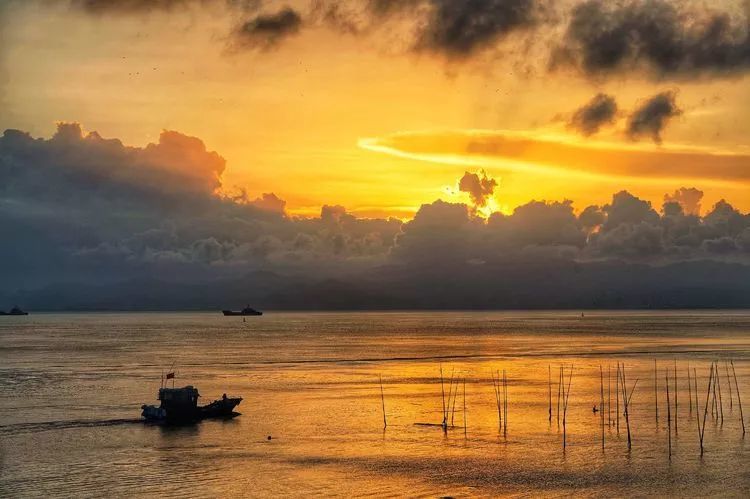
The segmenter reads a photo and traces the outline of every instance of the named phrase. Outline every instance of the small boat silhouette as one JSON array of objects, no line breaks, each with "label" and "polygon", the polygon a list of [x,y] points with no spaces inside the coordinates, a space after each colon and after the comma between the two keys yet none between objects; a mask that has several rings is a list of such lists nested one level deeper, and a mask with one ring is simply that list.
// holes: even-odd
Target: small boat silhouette
[{"label": "small boat silhouette", "polygon": [[15,306],[8,312],[0,311],[0,315],[5,315],[22,316],[29,315],[28,312],[22,311],[19,307]]},{"label": "small boat silhouette", "polygon": [[221,310],[224,316],[258,316],[262,315],[262,312],[256,310],[248,306],[247,306],[240,311],[225,310]]},{"label": "small boat silhouette", "polygon": [[233,410],[242,402],[242,397],[227,397],[226,393],[221,398],[203,406],[198,406],[198,399],[200,395],[197,388],[189,385],[181,388],[174,388],[160,387],[158,394],[159,406],[144,404],[141,408],[143,418],[150,422],[171,424],[190,423],[210,418],[230,418],[241,415]]}]

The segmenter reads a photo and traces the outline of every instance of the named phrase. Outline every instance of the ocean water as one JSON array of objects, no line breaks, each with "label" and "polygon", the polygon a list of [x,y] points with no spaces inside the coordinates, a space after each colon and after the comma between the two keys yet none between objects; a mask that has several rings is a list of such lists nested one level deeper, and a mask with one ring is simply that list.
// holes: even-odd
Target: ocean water
[{"label": "ocean water", "polygon": [[[270,313],[246,319],[212,313],[36,314],[25,317],[0,317],[0,497],[127,496],[236,497],[293,496],[562,496],[750,496],[750,435],[743,436],[737,386],[743,403],[745,423],[750,425],[750,312],[596,312],[555,312]],[[154,403],[162,372],[174,364],[179,385],[197,385],[205,403],[224,394],[243,396],[239,418],[181,427],[150,426],[138,420],[142,403]],[[616,412],[616,364],[623,363],[630,397],[629,418],[632,447],[628,449],[625,416]],[[570,386],[563,448],[563,429],[557,418],[558,383],[561,365]],[[507,429],[500,428],[493,376],[507,377]],[[674,365],[677,369],[677,429],[668,430],[665,376],[670,375],[670,411],[674,422]],[[707,400],[709,369],[718,360],[717,404]],[[448,431],[442,430],[444,396],[450,398]],[[700,453],[697,415],[705,424],[703,457]],[[688,371],[697,374],[698,395],[688,390]],[[593,410],[604,390],[604,422]],[[732,359],[737,374],[737,385],[728,361]],[[657,364],[657,393],[654,384],[654,360]],[[388,426],[383,428],[383,400]]]}]

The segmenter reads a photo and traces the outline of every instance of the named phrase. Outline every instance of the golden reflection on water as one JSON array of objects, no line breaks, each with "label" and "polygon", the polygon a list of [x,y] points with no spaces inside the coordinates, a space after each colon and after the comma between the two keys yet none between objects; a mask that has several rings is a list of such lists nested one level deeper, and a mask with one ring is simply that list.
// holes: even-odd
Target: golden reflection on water
[{"label": "golden reflection on water", "polygon": [[[481,314],[403,314],[279,314],[248,325],[204,314],[57,317],[12,331],[4,330],[7,360],[0,393],[7,402],[0,412],[3,456],[0,485],[12,495],[131,494],[167,494],[200,496],[355,495],[463,496],[510,495],[748,495],[749,491],[747,436],[743,439],[737,394],[726,375],[724,360],[734,358],[747,422],[750,409],[749,314],[593,313],[584,320],[569,313]],[[137,417],[139,404],[153,400],[161,366],[175,360],[183,382],[197,385],[208,400],[226,393],[243,395],[240,418],[179,428],[159,428],[136,423],[44,426],[52,422]],[[710,363],[719,360],[724,420],[707,413],[703,458],[700,453],[694,397],[688,398],[687,369],[697,371],[699,414],[703,417]],[[629,410],[632,447],[629,451],[621,400],[618,432],[615,396],[617,362],[625,365],[628,390],[637,382]],[[572,368],[565,446],[557,417],[559,367]],[[677,433],[671,433],[672,456],[670,461],[664,368],[672,379],[677,360]],[[506,371],[508,388],[507,433],[500,429],[492,373]],[[461,381],[448,420],[454,426],[443,432],[443,393],[450,391],[450,378]],[[601,398],[600,365],[604,374],[604,398],[612,402],[605,418],[603,450],[600,414],[591,411]],[[654,358],[658,364],[659,421],[654,420]],[[383,401],[389,426],[383,428]]]}]

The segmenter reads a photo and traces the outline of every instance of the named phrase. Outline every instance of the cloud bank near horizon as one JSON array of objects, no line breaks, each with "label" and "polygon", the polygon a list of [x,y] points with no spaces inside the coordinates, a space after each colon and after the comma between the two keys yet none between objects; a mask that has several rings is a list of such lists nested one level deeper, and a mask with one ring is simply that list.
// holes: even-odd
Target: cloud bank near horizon
[{"label": "cloud bank near horizon", "polygon": [[[85,135],[78,124],[61,124],[51,139],[36,139],[18,130],[7,130],[0,139],[0,176],[9,180],[0,187],[0,224],[8,237],[0,249],[0,272],[4,277],[1,292],[7,295],[65,282],[117,288],[121,282],[136,278],[171,279],[193,285],[255,272],[271,272],[293,283],[297,279],[335,280],[349,284],[366,281],[382,294],[393,284],[372,285],[390,274],[381,269],[396,269],[400,283],[421,290],[429,275],[472,275],[482,268],[486,274],[511,263],[545,267],[550,273],[570,265],[592,265],[603,262],[658,265],[703,261],[750,263],[750,214],[743,214],[723,200],[699,215],[702,192],[690,187],[665,195],[665,204],[657,208],[625,191],[615,193],[608,205],[584,207],[578,214],[571,201],[530,201],[507,215],[496,213],[483,219],[475,209],[497,193],[494,179],[466,171],[463,181],[476,206],[439,200],[422,206],[411,221],[358,218],[334,203],[322,207],[319,217],[305,218],[286,215],[283,200],[271,192],[252,200],[244,192],[231,196],[221,192],[225,161],[218,153],[208,150],[200,139],[165,130],[157,143],[141,147],[124,146],[119,140],[102,138],[95,131]],[[607,280],[607,269],[599,278]]]}]

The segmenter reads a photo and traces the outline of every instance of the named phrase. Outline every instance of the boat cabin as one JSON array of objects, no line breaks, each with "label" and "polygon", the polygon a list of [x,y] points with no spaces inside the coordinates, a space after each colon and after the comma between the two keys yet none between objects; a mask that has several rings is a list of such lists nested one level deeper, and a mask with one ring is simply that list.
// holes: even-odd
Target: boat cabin
[{"label": "boat cabin", "polygon": [[188,386],[180,388],[159,388],[158,400],[161,402],[161,407],[167,410],[182,411],[192,411],[197,409],[197,403],[200,395],[197,389],[192,386]]}]

